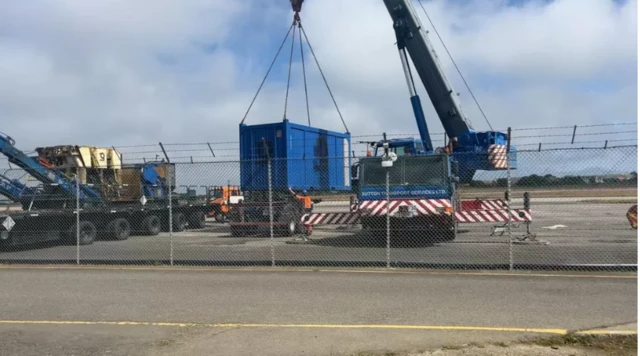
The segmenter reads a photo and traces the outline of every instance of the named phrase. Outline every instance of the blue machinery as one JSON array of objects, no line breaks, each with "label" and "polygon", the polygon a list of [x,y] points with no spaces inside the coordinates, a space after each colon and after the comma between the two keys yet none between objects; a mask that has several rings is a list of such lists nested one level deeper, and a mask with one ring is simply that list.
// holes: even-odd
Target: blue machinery
[{"label": "blue machinery", "polygon": [[38,193],[38,189],[33,187],[28,187],[20,182],[20,180],[12,179],[4,175],[0,174],[0,194],[5,196],[15,202],[23,203],[23,206],[29,205],[32,200]]},{"label": "blue machinery", "polygon": [[70,196],[76,199],[79,190],[79,199],[85,203],[101,204],[103,201],[99,193],[88,186],[80,184],[79,189],[76,186],[75,180],[67,177],[62,173],[56,170],[52,167],[48,167],[36,158],[30,157],[15,147],[15,142],[11,137],[4,135],[0,135],[0,152],[4,154],[10,162],[21,168],[38,180],[45,184],[45,190],[48,185],[58,192],[58,194]]},{"label": "blue machinery", "polygon": [[[406,152],[414,155],[437,154],[449,151],[458,165],[458,175],[461,182],[469,183],[477,170],[506,170],[507,148],[510,168],[516,168],[516,151],[514,146],[510,146],[510,138],[508,134],[496,131],[478,132],[474,131],[463,111],[456,94],[441,67],[434,49],[412,5],[410,0],[383,0],[392,19],[397,42],[397,46],[411,97],[411,103],[420,136],[420,140],[408,139],[393,139],[387,141],[389,149],[399,155]],[[421,102],[416,90],[415,83],[409,65],[410,57],[450,141],[449,147],[434,149],[431,141]],[[375,143],[376,149],[375,155],[378,156],[378,148],[382,148],[383,140]]]},{"label": "blue machinery", "polygon": [[[30,157],[15,147],[15,142],[10,136],[0,135],[0,152],[8,158],[10,162],[16,165],[38,180],[43,183],[46,194],[49,199],[34,197],[39,191],[35,188],[28,187],[16,180],[0,175],[0,194],[4,195],[15,202],[26,204],[33,199],[38,200],[52,200],[51,197],[58,197],[77,198],[85,205],[106,205],[109,201],[103,198],[100,193],[84,183],[77,186],[75,178],[68,177],[54,167],[34,157]],[[163,162],[148,162],[141,165],[135,165],[134,169],[140,169],[140,182],[143,188],[141,193],[146,197],[153,198],[163,197],[167,195],[167,185],[163,174],[159,173],[158,165],[167,165]]]}]

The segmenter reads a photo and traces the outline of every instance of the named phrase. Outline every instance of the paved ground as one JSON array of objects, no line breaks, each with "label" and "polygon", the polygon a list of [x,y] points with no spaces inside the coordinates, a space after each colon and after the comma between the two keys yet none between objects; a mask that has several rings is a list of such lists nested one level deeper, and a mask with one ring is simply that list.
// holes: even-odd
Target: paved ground
[{"label": "paved ground", "polygon": [[154,270],[116,269],[53,269],[4,268],[0,274],[0,284],[9,287],[0,292],[0,355],[211,355],[340,355],[361,351],[400,350],[417,351],[469,342],[508,341],[527,336],[561,334],[568,330],[587,329],[637,322],[637,280],[634,275],[525,275],[513,276],[482,274],[353,272],[181,270],[163,268]]},{"label": "paved ground", "polygon": [[[625,216],[629,204],[583,203],[566,203],[567,198],[551,202],[547,200],[534,204],[534,222],[531,229],[547,245],[529,244],[509,246],[507,236],[490,236],[492,224],[461,224],[461,231],[455,242],[428,244],[419,236],[395,235],[391,237],[390,263],[394,266],[445,267],[507,267],[512,260],[516,268],[540,267],[549,269],[571,266],[582,268],[586,265],[614,265],[637,264],[637,232],[630,227]],[[167,233],[154,237],[135,236],[126,241],[98,241],[92,245],[80,247],[80,258],[88,262],[102,262],[109,261],[143,263],[166,263],[172,254],[175,263],[196,265],[203,264],[248,265],[263,264],[270,265],[274,255],[279,265],[306,265],[364,266],[386,264],[386,237],[375,236],[356,228],[316,228],[309,244],[291,244],[292,238],[277,238],[272,241],[263,235],[232,239],[227,226],[210,222],[204,230],[175,233],[171,240]],[[76,247],[50,244],[17,249],[0,253],[0,260],[7,262],[76,260]],[[328,205],[320,208],[325,210],[340,209],[340,205]],[[515,235],[524,234],[524,226],[514,230]]]}]

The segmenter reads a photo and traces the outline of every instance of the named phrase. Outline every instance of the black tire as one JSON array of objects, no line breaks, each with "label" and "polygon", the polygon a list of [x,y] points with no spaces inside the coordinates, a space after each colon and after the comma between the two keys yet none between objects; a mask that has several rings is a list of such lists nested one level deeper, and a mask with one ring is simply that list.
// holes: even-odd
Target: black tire
[{"label": "black tire", "polygon": [[299,230],[299,226],[301,215],[295,205],[289,204],[284,207],[278,218],[278,222],[285,223],[287,224],[277,229],[279,235],[287,237],[291,237],[295,235]]},{"label": "black tire", "polygon": [[455,231],[451,230],[453,231],[448,231],[446,232],[444,237],[444,241],[454,241],[456,237]]},{"label": "black tire", "polygon": [[238,226],[230,226],[231,234],[234,237],[243,237],[244,234],[245,236],[246,231],[247,230],[242,227]]},{"label": "black tire", "polygon": [[295,235],[299,230],[299,222],[294,219],[290,219],[287,224],[283,229],[283,235],[286,237],[291,237]]},{"label": "black tire", "polygon": [[156,215],[148,215],[143,219],[141,224],[142,232],[146,235],[151,236],[155,236],[159,234],[161,230],[161,223],[160,218]]},{"label": "black tire", "polygon": [[131,228],[130,224],[128,220],[124,218],[116,218],[108,223],[106,227],[107,232],[107,236],[111,239],[118,240],[124,240],[128,239],[131,233]]},{"label": "black tire", "polygon": [[206,217],[203,211],[193,211],[189,216],[188,223],[189,221],[189,227],[192,229],[201,229],[205,227],[206,223]]},{"label": "black tire", "polygon": [[453,216],[449,222],[451,224],[447,230],[443,232],[443,241],[451,241],[455,240],[456,236],[456,232],[458,228],[457,222],[453,221]]},{"label": "black tire", "polygon": [[221,212],[216,212],[214,216],[215,221],[219,223],[224,223],[226,219],[225,220],[225,215]]},{"label": "black tire", "polygon": [[[92,222],[88,221],[80,221],[79,228],[79,245],[88,245],[93,244],[96,238],[97,232],[96,226]],[[70,242],[74,242],[78,241],[76,235],[77,230],[77,226],[74,222],[68,230],[66,235]]]},{"label": "black tire", "polygon": [[184,214],[180,212],[175,212],[177,213],[173,213],[172,219],[173,225],[173,232],[181,232],[185,230],[187,225],[187,222]]}]

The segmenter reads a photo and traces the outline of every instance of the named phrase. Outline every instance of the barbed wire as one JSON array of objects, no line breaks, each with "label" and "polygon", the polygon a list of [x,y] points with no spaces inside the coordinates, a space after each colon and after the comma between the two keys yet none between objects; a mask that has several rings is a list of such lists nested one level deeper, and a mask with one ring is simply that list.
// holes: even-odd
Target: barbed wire
[{"label": "barbed wire", "polygon": [[[599,135],[620,134],[625,134],[636,133],[637,135],[637,131],[616,131],[612,132],[604,132],[598,133],[600,132],[590,133],[576,133],[576,136],[594,136]],[[532,138],[553,137],[560,137],[567,136],[567,134],[549,134],[547,135],[537,135],[517,136],[513,136],[512,139],[523,138]]]},{"label": "barbed wire", "polygon": [[199,145],[211,145],[230,144],[237,144],[240,142],[236,141],[230,141],[226,142],[210,142],[190,143],[163,143],[164,146],[180,146]]},{"label": "barbed wire", "polygon": [[[538,147],[537,151],[542,151],[542,147],[567,145],[567,147],[553,149],[562,149],[577,148],[576,145],[599,144],[593,148],[606,147],[611,143],[617,144],[607,148],[620,147],[620,143],[637,143],[637,138],[619,138],[623,135],[637,134],[637,130],[630,130],[595,132],[580,132],[581,129],[621,126],[637,125],[637,121],[616,123],[536,127],[512,128],[512,132],[517,131],[556,130],[569,129],[573,131],[562,133],[556,133],[512,136],[514,146],[527,150],[527,147]],[[124,162],[139,162],[168,157],[171,161],[178,160],[210,159],[229,158],[239,158],[239,141],[224,141],[220,142],[193,142],[146,144],[117,146],[113,147],[121,152]],[[368,135],[352,135],[352,153],[359,152],[365,152],[367,150],[353,149],[359,145],[371,141],[355,142],[359,138],[376,138],[375,142],[381,138],[381,134],[370,134]],[[307,140],[301,139],[295,139],[289,142],[289,147],[294,149],[308,147]],[[534,142],[529,139],[544,138],[557,138],[564,137],[571,138],[571,142],[564,141]],[[402,136],[418,137],[418,133],[391,133],[386,136],[392,138]],[[590,137],[602,137],[601,139],[580,141],[575,139],[583,136]],[[436,138],[441,137],[441,141],[445,141],[444,132],[440,133],[430,133],[431,137]],[[261,152],[260,148],[249,149],[249,154],[255,154]],[[126,150],[134,148],[150,148],[155,146],[155,150]],[[237,152],[237,154],[229,154],[217,155],[216,152]],[[0,156],[0,162],[8,162],[8,158]],[[205,155],[196,154],[208,151],[212,153]],[[237,145],[232,147],[218,147],[222,145]],[[155,158],[149,158],[144,155],[155,155]],[[184,155],[192,152],[196,155]],[[295,144],[303,141],[305,144]],[[174,147],[184,147],[175,150]],[[518,141],[526,138],[525,142]],[[181,155],[172,156],[177,153]],[[217,146],[214,150],[213,146]]]},{"label": "barbed wire", "polygon": [[621,123],[614,123],[600,124],[578,125],[565,126],[545,127],[541,127],[519,128],[512,128],[512,131],[516,131],[537,130],[557,129],[568,128],[575,128],[573,127],[582,128],[599,127],[614,126],[637,125],[637,122],[623,122]]},{"label": "barbed wire", "polygon": [[[575,137],[586,136],[620,135],[638,133],[634,131],[613,131],[615,132],[589,133],[576,134]],[[538,135],[518,136],[512,137],[512,139],[533,138],[558,137],[568,137],[573,136],[570,134],[553,134],[549,135]],[[189,149],[177,149],[171,150],[165,149],[165,152],[169,153],[178,152],[205,152],[211,150],[204,148],[193,148]],[[159,146],[157,150],[139,151],[122,151],[121,154],[161,154],[162,151]],[[307,144],[295,144],[295,142],[308,142],[304,140],[293,140],[294,144],[287,145],[290,148],[305,148],[310,146]],[[545,144],[561,144],[566,142],[546,142],[522,143],[514,142],[513,145],[536,145],[540,143]],[[226,147],[224,148],[218,148],[214,151],[238,151],[240,147]],[[636,139],[634,138],[626,138],[622,139],[603,139],[599,141],[588,141],[589,142],[598,142],[606,140],[616,142]],[[360,142],[352,143],[353,146],[362,143]],[[256,151],[262,149],[258,148],[255,148]],[[580,142],[573,142],[576,143],[582,143]],[[587,141],[581,141],[583,143]]]},{"label": "barbed wire", "polygon": [[[637,125],[637,122],[623,122],[621,123],[591,124],[587,125],[556,126],[540,127],[512,128],[512,132],[517,131],[546,130],[565,129],[572,129],[600,127],[617,126]],[[224,142],[197,142],[191,143],[187,142],[179,143],[162,143],[163,146],[187,146],[210,145],[233,144],[239,144],[239,141],[228,141]],[[148,147],[158,147],[158,144],[142,144],[140,145],[115,146],[116,149],[125,148]],[[370,134],[352,135],[351,138],[382,137],[380,133],[375,134]],[[415,136],[419,133],[388,133],[387,136]],[[438,132],[436,133],[430,133],[430,136],[443,136],[446,132]],[[621,131],[620,133],[630,133],[635,131]],[[591,133],[595,135],[600,134],[610,134],[605,132],[606,133]],[[549,135],[540,135],[540,137],[552,137]],[[498,131],[507,132],[506,128]],[[619,132],[612,132],[612,135]],[[529,136],[533,138],[537,136]]]}]

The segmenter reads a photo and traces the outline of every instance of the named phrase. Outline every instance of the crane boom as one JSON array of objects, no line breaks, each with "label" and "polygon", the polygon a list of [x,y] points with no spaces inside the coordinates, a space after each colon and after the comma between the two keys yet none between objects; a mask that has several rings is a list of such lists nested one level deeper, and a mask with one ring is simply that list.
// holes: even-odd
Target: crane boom
[{"label": "crane boom", "polygon": [[[454,138],[473,129],[463,111],[460,103],[440,63],[437,55],[412,5],[410,0],[383,0],[392,19],[399,50],[408,53],[436,111],[449,138]],[[403,66],[406,66],[405,61],[403,58]]]},{"label": "crane boom", "polygon": [[[411,97],[411,103],[422,142],[411,139],[392,139],[388,144],[398,153],[401,148],[407,153],[424,154],[432,154],[436,152],[450,152],[457,163],[459,176],[462,182],[469,183],[477,170],[496,170],[515,169],[517,165],[516,148],[509,144],[509,137],[506,133],[494,131],[476,132],[463,111],[461,104],[439,61],[438,57],[413,7],[410,0],[382,0],[392,18],[400,58]],[[425,117],[410,69],[409,58],[413,64],[450,141],[450,149],[433,149]],[[377,145],[378,149],[382,144],[381,140]]]}]

